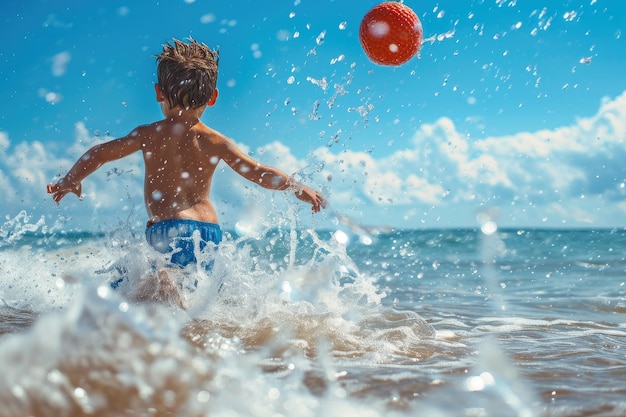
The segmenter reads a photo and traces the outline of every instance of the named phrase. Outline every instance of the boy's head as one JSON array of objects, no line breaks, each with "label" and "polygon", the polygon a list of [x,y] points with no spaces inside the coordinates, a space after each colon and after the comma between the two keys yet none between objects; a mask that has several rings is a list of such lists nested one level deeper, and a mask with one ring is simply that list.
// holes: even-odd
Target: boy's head
[{"label": "boy's head", "polygon": [[156,55],[157,63],[157,73],[158,83],[163,94],[170,107],[197,108],[207,104],[211,100],[216,89],[216,85],[218,70],[219,53],[202,44],[190,38],[188,44],[173,38],[173,45],[169,43],[163,45],[163,53]]}]

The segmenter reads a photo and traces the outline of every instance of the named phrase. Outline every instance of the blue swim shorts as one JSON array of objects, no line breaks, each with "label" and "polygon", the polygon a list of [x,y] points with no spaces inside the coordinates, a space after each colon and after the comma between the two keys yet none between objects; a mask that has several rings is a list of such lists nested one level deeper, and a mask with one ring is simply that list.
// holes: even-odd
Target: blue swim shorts
[{"label": "blue swim shorts", "polygon": [[194,248],[194,240],[193,235],[196,230],[199,234],[199,250],[203,250],[206,246],[207,242],[220,243],[222,239],[222,232],[220,226],[217,224],[187,219],[170,219],[154,223],[149,223],[145,232],[147,241],[155,250],[161,253],[165,253],[174,252],[171,257],[171,262],[180,266],[184,267],[191,263],[197,263]]}]

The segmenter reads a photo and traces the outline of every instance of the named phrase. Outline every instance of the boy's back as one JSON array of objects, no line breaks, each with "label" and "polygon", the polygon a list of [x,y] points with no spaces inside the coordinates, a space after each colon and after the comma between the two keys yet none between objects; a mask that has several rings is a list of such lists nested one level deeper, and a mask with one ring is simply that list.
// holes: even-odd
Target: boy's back
[{"label": "boy's back", "polygon": [[220,136],[201,122],[166,119],[137,129],[145,165],[144,199],[150,222],[155,223],[162,220],[177,218],[188,218],[213,223],[218,223],[216,212],[209,198],[213,175],[220,158]]}]

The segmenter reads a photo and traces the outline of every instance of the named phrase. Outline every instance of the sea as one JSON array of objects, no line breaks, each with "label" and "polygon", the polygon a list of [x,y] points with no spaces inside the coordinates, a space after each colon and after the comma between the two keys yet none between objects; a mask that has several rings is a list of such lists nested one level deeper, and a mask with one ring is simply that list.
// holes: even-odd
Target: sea
[{"label": "sea", "polygon": [[466,229],[417,230],[337,227],[321,230],[282,226],[251,232],[239,227],[226,231],[223,243],[197,253],[199,263],[176,269],[145,243],[142,230],[122,226],[107,233],[67,232],[22,218],[8,219],[0,228],[0,417],[122,416],[323,417],[480,416],[626,416],[626,228],[594,230],[569,229],[501,228],[493,221]]}]

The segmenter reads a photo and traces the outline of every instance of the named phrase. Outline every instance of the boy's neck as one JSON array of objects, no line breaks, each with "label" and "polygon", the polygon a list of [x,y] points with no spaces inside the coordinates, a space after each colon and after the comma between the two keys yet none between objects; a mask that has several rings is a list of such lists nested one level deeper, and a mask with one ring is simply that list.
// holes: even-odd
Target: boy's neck
[{"label": "boy's neck", "polygon": [[193,124],[197,123],[205,110],[206,106],[203,106],[199,108],[193,108],[185,109],[180,107],[166,108],[162,108],[163,112],[165,118],[173,121],[177,121],[185,123],[189,123]]}]

